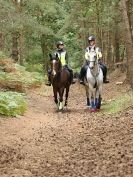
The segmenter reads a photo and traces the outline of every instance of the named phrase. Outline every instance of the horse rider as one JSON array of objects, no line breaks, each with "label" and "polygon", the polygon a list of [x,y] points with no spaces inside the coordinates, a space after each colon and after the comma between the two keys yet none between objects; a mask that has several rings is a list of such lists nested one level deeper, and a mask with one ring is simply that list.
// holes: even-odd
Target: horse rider
[{"label": "horse rider", "polygon": [[92,35],[88,37],[88,41],[89,45],[86,49],[85,52],[85,62],[81,69],[80,74],[80,78],[79,76],[80,80],[80,84],[83,84],[84,86],[84,79],[86,75],[87,70],[89,61],[89,52],[94,51],[95,51],[97,56],[98,62],[100,66],[101,70],[102,68],[103,74],[103,83],[109,83],[109,81],[107,79],[107,69],[106,65],[102,62],[102,55],[101,50],[100,48],[96,46],[96,40],[95,36]]},{"label": "horse rider", "polygon": [[[64,48],[64,43],[62,41],[58,41],[56,45],[57,49],[54,53],[54,55],[58,54],[58,56],[61,62],[62,66],[63,67],[67,69],[69,71],[70,75],[71,84],[72,84],[76,83],[73,81],[73,70],[69,67],[68,66],[68,56],[67,52]],[[51,86],[51,69],[49,69],[48,72],[48,83],[47,81],[46,85]]]}]

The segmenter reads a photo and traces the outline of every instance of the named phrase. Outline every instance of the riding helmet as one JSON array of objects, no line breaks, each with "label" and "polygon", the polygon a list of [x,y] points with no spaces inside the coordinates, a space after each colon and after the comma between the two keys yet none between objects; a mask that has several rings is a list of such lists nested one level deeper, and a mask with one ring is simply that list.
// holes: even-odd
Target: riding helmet
[{"label": "riding helmet", "polygon": [[65,44],[61,41],[58,41],[56,45],[58,49],[59,45],[63,45]]},{"label": "riding helmet", "polygon": [[88,41],[95,41],[95,39],[96,39],[94,35],[92,35],[88,37]]}]

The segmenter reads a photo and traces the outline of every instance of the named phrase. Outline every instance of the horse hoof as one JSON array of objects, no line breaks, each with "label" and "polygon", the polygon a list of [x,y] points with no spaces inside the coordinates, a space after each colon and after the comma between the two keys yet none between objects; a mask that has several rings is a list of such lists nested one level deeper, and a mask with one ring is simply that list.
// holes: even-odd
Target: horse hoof
[{"label": "horse hoof", "polygon": [[96,111],[99,112],[101,110],[97,108]]},{"label": "horse hoof", "polygon": [[63,112],[63,109],[59,109],[58,112]]},{"label": "horse hoof", "polygon": [[94,108],[92,108],[91,107],[90,112],[96,112],[98,110]]},{"label": "horse hoof", "polygon": [[85,106],[90,109],[92,107],[89,105]]}]

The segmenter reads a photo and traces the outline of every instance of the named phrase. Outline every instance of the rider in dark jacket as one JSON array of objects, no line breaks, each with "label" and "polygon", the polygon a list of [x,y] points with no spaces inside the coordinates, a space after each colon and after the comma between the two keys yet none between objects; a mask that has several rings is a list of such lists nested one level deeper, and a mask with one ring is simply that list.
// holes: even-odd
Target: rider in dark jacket
[{"label": "rider in dark jacket", "polygon": [[[63,67],[64,67],[70,72],[71,82],[72,84],[76,83],[73,81],[73,70],[69,67],[68,66],[68,56],[67,52],[64,48],[64,43],[62,41],[58,41],[56,45],[57,49],[54,53],[54,55],[58,54],[58,56],[61,62],[62,66]],[[49,68],[48,73],[48,83],[45,85],[51,86],[51,71]]]},{"label": "rider in dark jacket", "polygon": [[85,62],[82,68],[81,67],[80,76],[80,84],[83,84],[84,86],[84,80],[88,66],[89,60],[89,52],[94,51],[96,52],[98,61],[100,65],[101,70],[102,68],[103,74],[103,82],[105,83],[109,83],[109,81],[107,79],[107,68],[105,64],[103,64],[102,59],[102,55],[101,50],[100,48],[96,46],[95,40],[96,40],[95,36],[91,35],[88,39],[89,45],[86,49],[85,52]]}]

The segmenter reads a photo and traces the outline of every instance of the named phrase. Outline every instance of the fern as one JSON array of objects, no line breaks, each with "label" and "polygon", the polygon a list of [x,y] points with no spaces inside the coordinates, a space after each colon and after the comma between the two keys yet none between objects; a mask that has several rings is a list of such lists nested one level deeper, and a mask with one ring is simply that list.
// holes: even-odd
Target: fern
[{"label": "fern", "polygon": [[11,91],[7,92],[0,92],[0,114],[7,116],[10,116],[23,115],[24,112],[26,111],[27,105],[26,101],[24,97],[24,94],[15,92],[10,92]]}]

